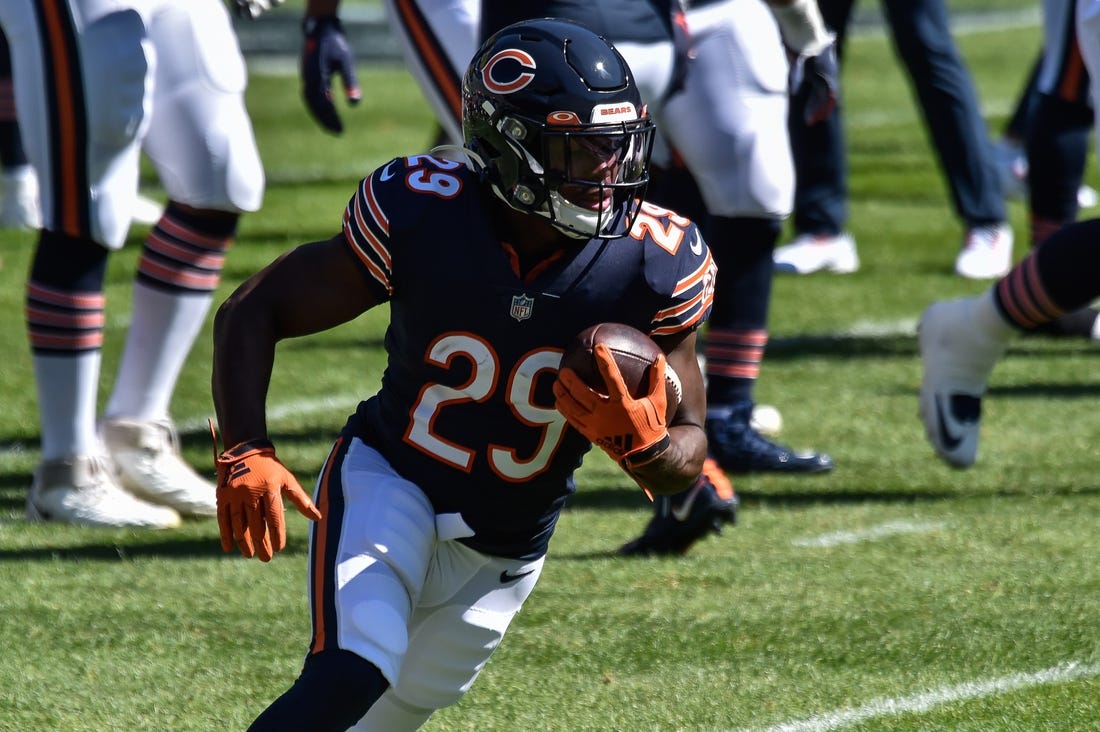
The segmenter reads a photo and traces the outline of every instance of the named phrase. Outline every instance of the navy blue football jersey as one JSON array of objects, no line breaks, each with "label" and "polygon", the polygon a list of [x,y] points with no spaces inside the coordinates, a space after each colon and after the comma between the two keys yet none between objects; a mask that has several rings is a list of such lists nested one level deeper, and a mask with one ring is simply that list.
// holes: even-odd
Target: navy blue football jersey
[{"label": "navy blue football jersey", "polygon": [[576,333],[598,322],[623,322],[656,336],[696,329],[710,313],[716,267],[693,222],[645,203],[630,232],[611,240],[576,240],[576,245],[519,276],[514,251],[493,232],[486,189],[463,163],[420,155],[392,160],[363,180],[345,210],[343,232],[370,287],[390,305],[390,321],[384,340],[389,357],[379,393],[361,403],[347,429],[381,452],[399,474],[416,483],[429,497],[438,513],[458,512],[477,535],[464,541],[481,552],[525,559],[543,555],[565,498],[575,490],[571,477],[590,445],[553,407],[552,386],[564,347]]}]

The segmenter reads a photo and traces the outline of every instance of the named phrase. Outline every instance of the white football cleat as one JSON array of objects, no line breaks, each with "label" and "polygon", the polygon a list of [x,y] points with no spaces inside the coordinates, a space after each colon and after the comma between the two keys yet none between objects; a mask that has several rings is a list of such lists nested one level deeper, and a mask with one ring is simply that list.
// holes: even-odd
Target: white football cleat
[{"label": "white football cleat", "polygon": [[100,425],[100,434],[105,446],[118,469],[122,485],[136,496],[155,504],[172,507],[184,515],[205,517],[217,515],[215,485],[198,475],[180,455],[178,435],[170,420],[143,421],[126,419],[104,419]]},{"label": "white football cleat", "polygon": [[807,274],[823,270],[840,274],[852,273],[858,271],[860,265],[854,239],[850,233],[843,232],[835,235],[800,234],[789,244],[777,248],[773,253],[774,267],[776,272]]},{"label": "white football cleat", "polygon": [[156,529],[171,528],[180,525],[180,515],[171,508],[149,504],[133,496],[120,487],[107,456],[95,455],[44,461],[35,469],[33,483],[26,500],[26,518],[31,521],[53,521],[91,527],[112,528],[147,528]]},{"label": "white football cleat", "polygon": [[33,168],[29,164],[4,171],[0,178],[0,228],[11,229],[39,229],[42,225],[37,178]]},{"label": "white football cleat", "polygon": [[962,247],[956,259],[955,268],[956,274],[969,279],[994,279],[1004,276],[1011,269],[1014,238],[1012,229],[1006,222],[983,226],[974,226],[967,230]]},{"label": "white football cleat", "polygon": [[1005,351],[1006,342],[991,336],[976,326],[972,316],[975,298],[932,303],[923,313],[918,326],[919,345],[923,371],[919,397],[919,412],[928,438],[940,458],[955,467],[966,468],[974,463],[977,456],[981,415],[981,403],[991,371]]}]

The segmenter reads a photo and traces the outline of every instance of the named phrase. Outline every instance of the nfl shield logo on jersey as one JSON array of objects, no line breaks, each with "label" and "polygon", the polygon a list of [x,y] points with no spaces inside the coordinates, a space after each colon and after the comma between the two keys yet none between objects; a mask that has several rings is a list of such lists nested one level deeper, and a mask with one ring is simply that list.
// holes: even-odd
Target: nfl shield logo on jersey
[{"label": "nfl shield logo on jersey", "polygon": [[510,309],[510,315],[519,322],[528,319],[532,314],[534,299],[524,294],[513,296]]}]

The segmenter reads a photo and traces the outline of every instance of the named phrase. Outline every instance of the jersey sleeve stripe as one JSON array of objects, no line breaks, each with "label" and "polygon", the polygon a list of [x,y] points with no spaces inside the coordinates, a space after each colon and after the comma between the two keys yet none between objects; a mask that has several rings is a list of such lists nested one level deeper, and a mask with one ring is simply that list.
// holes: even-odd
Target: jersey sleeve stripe
[{"label": "jersey sleeve stripe", "polygon": [[673,296],[678,295],[690,289],[699,285],[709,275],[714,276],[714,264],[712,254],[708,251],[705,260],[692,272],[678,282],[676,287],[673,292]]},{"label": "jersey sleeve stripe", "polygon": [[371,216],[377,224],[382,234],[389,236],[389,220],[379,203],[373,189],[374,174],[369,179],[365,179],[362,184],[361,189],[363,196],[367,203]]},{"label": "jersey sleeve stripe", "polygon": [[393,295],[393,288],[388,271],[383,269],[370,255],[368,251],[375,251],[370,246],[365,250],[359,239],[362,230],[357,230],[351,223],[351,214],[350,209],[345,211],[343,229],[349,246],[368,272],[370,276],[381,284],[389,295]]},{"label": "jersey sleeve stripe", "polygon": [[356,200],[354,210],[354,221],[357,230],[356,242],[374,252],[382,265],[387,271],[392,271],[392,258],[388,249],[388,231],[381,235],[363,218],[358,200]]},{"label": "jersey sleeve stripe", "polygon": [[714,289],[713,285],[716,269],[709,251],[707,256],[700,266],[678,282],[672,296],[679,298],[676,303],[657,312],[654,317],[652,332],[657,335],[669,335],[688,329],[698,327],[710,311],[713,304]]}]

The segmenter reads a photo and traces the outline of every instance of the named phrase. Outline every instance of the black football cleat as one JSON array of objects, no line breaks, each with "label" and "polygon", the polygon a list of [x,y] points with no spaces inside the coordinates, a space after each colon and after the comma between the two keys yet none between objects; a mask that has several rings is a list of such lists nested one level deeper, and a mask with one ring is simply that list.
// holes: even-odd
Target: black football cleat
[{"label": "black football cleat", "polygon": [[832,458],[825,454],[811,451],[797,452],[783,445],[770,441],[750,426],[753,403],[746,402],[736,406],[731,414],[722,419],[708,419],[705,426],[711,454],[723,469],[732,473],[772,472],[791,473],[821,473],[831,471],[835,466]]},{"label": "black football cleat", "polygon": [[713,532],[720,533],[723,525],[737,523],[738,499],[728,479],[715,462],[709,458],[705,461],[703,471],[690,488],[677,494],[657,496],[654,501],[655,513],[641,536],[619,548],[619,554],[626,556],[682,555],[696,542]]}]

